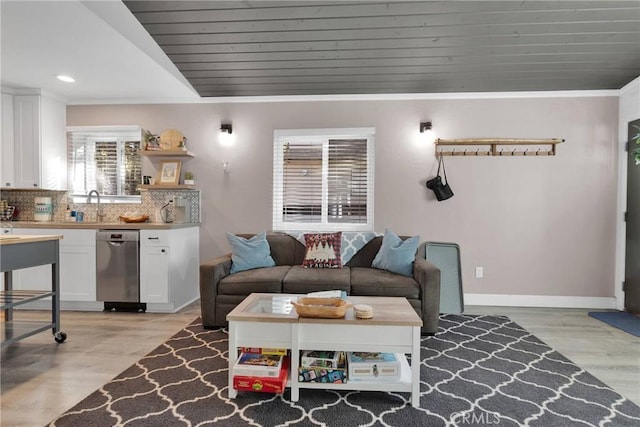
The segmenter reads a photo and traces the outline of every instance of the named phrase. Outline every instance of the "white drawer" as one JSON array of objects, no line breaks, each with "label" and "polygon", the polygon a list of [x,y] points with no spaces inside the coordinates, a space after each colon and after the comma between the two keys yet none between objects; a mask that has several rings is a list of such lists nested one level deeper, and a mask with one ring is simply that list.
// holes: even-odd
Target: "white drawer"
[{"label": "white drawer", "polygon": [[140,246],[167,246],[169,241],[169,234],[168,230],[140,230]]}]

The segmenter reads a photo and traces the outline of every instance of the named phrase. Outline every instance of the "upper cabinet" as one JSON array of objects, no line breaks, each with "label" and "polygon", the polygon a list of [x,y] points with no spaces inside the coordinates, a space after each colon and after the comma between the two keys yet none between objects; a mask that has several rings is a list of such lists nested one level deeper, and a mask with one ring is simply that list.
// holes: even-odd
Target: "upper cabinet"
[{"label": "upper cabinet", "polygon": [[2,187],[11,188],[61,190],[66,189],[67,176],[66,161],[66,105],[56,99],[39,94],[27,95],[2,93],[2,145]]},{"label": "upper cabinet", "polygon": [[0,173],[0,187],[14,186],[15,182],[14,163],[14,134],[13,130],[14,124],[14,97],[10,94],[2,93],[2,118],[1,142]]},{"label": "upper cabinet", "polygon": [[40,96],[14,96],[14,174],[13,185],[7,183],[3,184],[8,187],[21,188],[41,188],[40,151]]}]

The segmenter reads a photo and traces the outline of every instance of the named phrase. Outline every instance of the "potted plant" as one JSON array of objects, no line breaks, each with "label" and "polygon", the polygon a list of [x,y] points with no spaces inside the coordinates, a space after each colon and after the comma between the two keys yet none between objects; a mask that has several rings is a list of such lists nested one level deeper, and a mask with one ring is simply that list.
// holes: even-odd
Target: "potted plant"
[{"label": "potted plant", "polygon": [[177,148],[182,151],[186,151],[187,150],[186,146],[186,142],[187,138],[185,137],[183,137],[182,140],[179,141]]},{"label": "potted plant", "polygon": [[144,134],[144,140],[145,144],[144,146],[144,150],[151,151],[160,150],[160,146],[158,142],[159,138],[159,136],[151,133],[150,131],[146,130]]},{"label": "potted plant", "polygon": [[193,173],[188,171],[184,173],[184,184],[187,185],[193,185],[195,184],[194,177]]}]

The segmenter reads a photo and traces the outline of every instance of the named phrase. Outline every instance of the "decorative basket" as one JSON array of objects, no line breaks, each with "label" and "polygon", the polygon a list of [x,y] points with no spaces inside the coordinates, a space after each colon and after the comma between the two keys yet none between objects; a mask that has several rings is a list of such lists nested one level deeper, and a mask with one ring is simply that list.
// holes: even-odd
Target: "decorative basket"
[{"label": "decorative basket", "polygon": [[5,221],[13,220],[12,219],[14,214],[15,208],[15,206],[6,206],[6,207],[0,210],[0,220]]},{"label": "decorative basket", "polygon": [[119,216],[120,220],[126,223],[140,223],[145,222],[149,219],[149,215],[144,215],[140,216],[133,217],[123,216]]},{"label": "decorative basket", "polygon": [[347,309],[353,305],[340,298],[325,298],[303,297],[291,302],[300,317],[327,318],[340,318],[344,317]]}]

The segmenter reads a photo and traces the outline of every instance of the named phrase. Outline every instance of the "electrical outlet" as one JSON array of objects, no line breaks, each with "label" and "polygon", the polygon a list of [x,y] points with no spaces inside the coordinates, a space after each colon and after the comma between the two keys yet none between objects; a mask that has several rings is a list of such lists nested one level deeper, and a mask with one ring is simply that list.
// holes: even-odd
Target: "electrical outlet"
[{"label": "electrical outlet", "polygon": [[484,274],[483,267],[476,267],[475,273],[475,277],[479,279],[483,278]]}]

